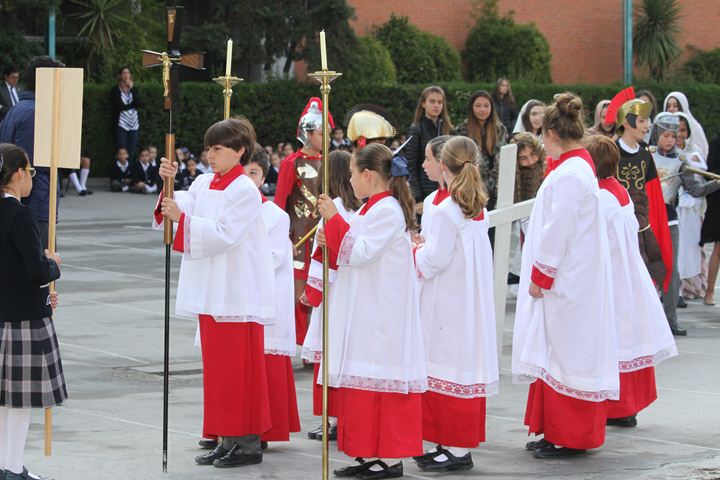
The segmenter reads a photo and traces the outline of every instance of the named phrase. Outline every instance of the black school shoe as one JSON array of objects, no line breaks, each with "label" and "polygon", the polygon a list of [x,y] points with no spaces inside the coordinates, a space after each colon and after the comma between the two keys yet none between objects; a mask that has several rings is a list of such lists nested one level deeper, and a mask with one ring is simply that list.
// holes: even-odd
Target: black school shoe
[{"label": "black school shoe", "polygon": [[8,470],[0,471],[0,479],[5,480],[5,479],[12,480],[52,480],[48,477],[39,476],[35,474],[31,474],[24,466],[22,473],[14,473]]},{"label": "black school shoe", "polygon": [[448,458],[443,461],[438,461],[434,459],[424,462],[418,464],[419,468],[424,471],[432,472],[451,471],[460,471],[472,469],[474,465],[470,452],[461,457],[457,457],[448,451],[442,453]]},{"label": "black school shoe", "polygon": [[608,418],[605,425],[611,426],[615,426],[628,428],[632,428],[637,426],[637,419],[635,415],[626,417],[618,418]]},{"label": "black school shoe", "polygon": [[203,449],[209,450],[213,450],[218,446],[218,442],[217,440],[205,439],[201,439],[198,443],[199,446]]},{"label": "black school shoe", "polygon": [[239,449],[237,445],[233,445],[233,447],[221,458],[214,460],[213,464],[215,468],[231,468],[262,463],[263,457],[262,453],[254,454],[245,454]]},{"label": "black school shoe", "polygon": [[401,461],[394,465],[388,466],[384,461],[377,460],[373,462],[373,464],[382,466],[382,470],[376,471],[370,470],[369,468],[361,472],[356,474],[356,478],[359,478],[369,480],[377,480],[389,478],[399,478],[403,476],[403,465]]},{"label": "black school shoe", "polygon": [[354,459],[358,464],[344,467],[333,471],[333,474],[338,477],[355,477],[359,473],[367,469],[371,466],[375,464],[375,461],[371,462],[367,462],[362,458],[358,457]]},{"label": "black school shoe", "polygon": [[412,457],[414,461],[420,463],[425,462],[431,460],[435,457],[446,452],[446,450],[440,445],[436,445],[435,449],[424,454],[419,456]]},{"label": "black school shoe", "polygon": [[586,450],[561,447],[557,447],[552,444],[550,444],[543,447],[538,448],[534,450],[533,455],[535,458],[542,459],[567,458],[581,455],[586,453]]},{"label": "black school shoe", "polygon": [[322,435],[322,425],[320,425],[320,426],[308,432],[308,438],[311,439],[316,439],[316,438],[318,434]]},{"label": "black school shoe", "polygon": [[530,451],[533,451],[539,448],[542,448],[553,444],[543,438],[537,441],[531,441],[527,443],[526,442],[525,448]]},{"label": "black school shoe", "polygon": [[[333,441],[337,440],[337,425],[329,425],[328,428],[328,439],[329,441]],[[323,437],[322,428],[320,428],[320,431],[316,434],[314,438],[319,441],[322,441]]]},{"label": "black school shoe", "polygon": [[210,452],[204,455],[199,456],[195,457],[195,462],[199,465],[203,465],[207,466],[212,465],[214,461],[221,458],[225,456],[229,452],[220,444]]}]

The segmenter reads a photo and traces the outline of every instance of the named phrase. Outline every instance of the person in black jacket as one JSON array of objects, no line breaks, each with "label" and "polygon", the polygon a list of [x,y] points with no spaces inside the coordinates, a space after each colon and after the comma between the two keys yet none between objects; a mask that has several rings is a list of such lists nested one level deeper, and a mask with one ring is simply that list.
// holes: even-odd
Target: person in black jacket
[{"label": "person in black jacket", "polygon": [[130,70],[126,66],[120,68],[118,72],[118,84],[112,88],[110,93],[114,109],[114,123],[116,131],[116,148],[124,148],[127,150],[131,160],[135,158],[135,151],[138,143],[140,122],[137,109],[144,105],[133,82]]},{"label": "person in black jacket", "polygon": [[60,277],[60,257],[43,249],[38,224],[32,210],[21,203],[20,199],[30,194],[34,172],[26,153],[19,146],[0,143],[0,353],[0,435],[4,440],[0,444],[0,458],[6,459],[0,477],[9,480],[34,478],[24,466],[23,456],[33,408],[50,408],[60,404],[68,397],[57,340],[52,320],[52,312],[57,303],[57,296],[49,291],[48,284]]},{"label": "person in black jacket", "polygon": [[[504,126],[507,133],[512,132],[517,116],[515,99],[512,92],[511,86],[508,79],[503,76],[496,81],[496,87],[492,94],[492,98],[495,104],[495,108],[498,116],[501,122]],[[507,141],[507,136],[504,140]]]},{"label": "person in black jacket", "polygon": [[151,164],[148,148],[142,148],[136,161],[131,164],[131,177],[130,190],[134,193],[154,193],[163,188],[159,180],[159,168]]},{"label": "person in black jacket", "polygon": [[110,173],[110,190],[113,192],[128,192],[132,181],[132,175],[131,166],[128,158],[129,156],[127,150],[121,148],[117,151],[115,163],[111,166]]},{"label": "person in black jacket", "polygon": [[448,116],[445,93],[439,86],[431,86],[424,89],[417,104],[414,121],[407,133],[409,140],[403,151],[407,160],[410,175],[409,179],[412,193],[415,199],[417,210],[420,214],[424,198],[438,188],[437,183],[430,180],[421,167],[424,160],[427,143],[437,136],[450,134],[453,128]]}]

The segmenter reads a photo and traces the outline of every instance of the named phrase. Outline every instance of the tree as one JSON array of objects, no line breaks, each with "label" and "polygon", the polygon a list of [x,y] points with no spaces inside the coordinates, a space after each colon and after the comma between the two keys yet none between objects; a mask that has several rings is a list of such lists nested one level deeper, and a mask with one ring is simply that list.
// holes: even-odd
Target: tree
[{"label": "tree", "polygon": [[500,16],[496,0],[483,0],[476,3],[475,24],[469,32],[462,55],[466,80],[473,81],[494,82],[498,77],[505,76],[514,80],[521,80],[540,83],[551,83],[550,65],[551,55],[547,41],[534,24],[515,24],[512,11]]},{"label": "tree", "polygon": [[720,48],[707,51],[697,51],[693,57],[685,64],[684,69],[685,73],[689,75],[694,80],[701,83],[712,83],[720,85]]},{"label": "tree", "polygon": [[677,42],[677,37],[680,31],[679,24],[681,10],[677,0],[643,0],[637,11],[633,39],[633,47],[634,55],[639,65],[648,67],[651,76],[657,80],[663,80],[668,67],[682,53]]},{"label": "tree", "polygon": [[408,17],[399,17],[393,14],[389,20],[384,24],[374,28],[373,35],[388,49],[397,69],[398,81],[402,83],[427,83],[437,81],[459,80],[460,76],[460,61],[458,52],[451,47],[444,39],[423,31],[409,23]]},{"label": "tree", "polygon": [[103,54],[113,50],[114,44],[119,35],[122,28],[128,24],[126,13],[127,3],[122,0],[72,0],[72,2],[81,7],[81,11],[73,15],[80,23],[79,30],[76,36],[84,40],[87,57],[86,64],[88,76],[92,79],[97,76],[104,63],[105,58]]}]

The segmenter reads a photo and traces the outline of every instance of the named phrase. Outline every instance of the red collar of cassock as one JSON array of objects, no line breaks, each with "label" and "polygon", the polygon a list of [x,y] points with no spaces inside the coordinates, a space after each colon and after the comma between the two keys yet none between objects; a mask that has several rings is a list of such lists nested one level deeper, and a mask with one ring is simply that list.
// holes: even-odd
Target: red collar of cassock
[{"label": "red collar of cassock", "polygon": [[580,149],[571,150],[564,153],[560,155],[559,159],[553,163],[551,170],[558,168],[563,162],[569,158],[574,157],[580,157],[588,163],[592,170],[595,175],[595,169],[594,162],[588,151],[584,148],[578,148]]},{"label": "red collar of cassock", "polygon": [[448,189],[442,187],[438,189],[436,194],[433,200],[432,204],[436,206],[446,199],[450,196]]},{"label": "red collar of cassock", "polygon": [[621,206],[629,205],[629,195],[627,191],[619,182],[616,177],[612,176],[607,178],[598,180],[599,186],[602,189],[606,190],[615,196]]},{"label": "red collar of cassock", "polygon": [[235,180],[239,177],[244,174],[244,169],[242,165],[238,164],[233,167],[227,172],[223,176],[219,173],[215,173],[213,180],[211,181],[209,189],[212,190],[224,190]]},{"label": "red collar of cassock", "polygon": [[359,215],[365,215],[370,208],[384,198],[392,196],[392,193],[389,191],[385,191],[371,196],[359,212]]}]

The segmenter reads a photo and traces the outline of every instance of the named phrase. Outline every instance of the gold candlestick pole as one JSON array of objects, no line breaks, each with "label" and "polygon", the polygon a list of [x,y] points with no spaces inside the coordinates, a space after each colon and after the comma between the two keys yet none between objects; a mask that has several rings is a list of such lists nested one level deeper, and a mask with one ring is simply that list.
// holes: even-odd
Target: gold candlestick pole
[{"label": "gold candlestick pole", "polygon": [[[328,368],[328,355],[329,351],[328,330],[329,321],[327,297],[325,295],[328,290],[329,264],[329,256],[327,246],[323,246],[323,291],[324,295],[322,307],[323,328],[322,337],[322,406],[323,410],[322,419],[322,479],[327,480],[329,473],[328,428],[328,385],[329,381]],[[323,129],[323,147],[322,152],[323,166],[323,175],[322,190],[325,195],[329,195],[329,148],[330,134],[328,122],[329,116],[329,105],[330,83],[343,74],[326,69],[326,59],[323,64],[323,70],[308,75],[321,83],[320,88],[322,99]],[[323,59],[327,58],[325,56],[324,33],[321,37],[321,43]]]},{"label": "gold candlestick pole", "polygon": [[230,103],[233,91],[233,87],[244,79],[228,75],[224,75],[213,79],[218,84],[223,87],[224,103],[224,119],[228,119],[230,116]]}]

